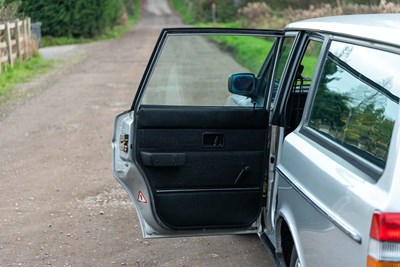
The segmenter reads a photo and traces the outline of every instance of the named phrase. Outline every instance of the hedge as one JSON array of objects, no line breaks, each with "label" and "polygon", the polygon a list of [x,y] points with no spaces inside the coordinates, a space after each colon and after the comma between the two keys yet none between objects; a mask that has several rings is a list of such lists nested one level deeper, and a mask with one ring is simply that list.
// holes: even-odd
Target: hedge
[{"label": "hedge", "polygon": [[124,0],[20,0],[20,13],[31,17],[33,22],[42,22],[42,34],[57,37],[65,36],[78,37],[93,37],[104,32],[108,28],[115,26],[118,22],[124,9]]}]

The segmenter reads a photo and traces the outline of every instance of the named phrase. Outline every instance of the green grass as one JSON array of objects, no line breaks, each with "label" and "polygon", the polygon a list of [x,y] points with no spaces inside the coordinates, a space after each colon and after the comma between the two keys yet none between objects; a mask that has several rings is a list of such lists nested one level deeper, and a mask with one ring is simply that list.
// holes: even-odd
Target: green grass
[{"label": "green grass", "polygon": [[216,42],[222,49],[227,51],[232,54],[236,61],[243,66],[247,68],[252,72],[256,74],[258,73],[267,56],[273,45],[273,41],[258,37],[250,36],[213,36],[209,38]]},{"label": "green grass", "polygon": [[185,24],[194,24],[195,22],[195,20],[185,4],[183,0],[173,0],[171,1],[172,5],[173,9],[174,9],[179,13],[183,20]]},{"label": "green grass", "polygon": [[192,24],[197,27],[205,27],[210,28],[214,27],[219,28],[242,28],[242,26],[240,22],[236,22],[218,23],[211,23],[200,22]]},{"label": "green grass", "polygon": [[46,47],[64,45],[77,44],[88,43],[92,41],[91,39],[87,38],[83,38],[63,37],[59,37],[44,36],[41,40],[43,47]]},{"label": "green grass", "polygon": [[193,15],[190,10],[191,6],[192,6],[190,2],[187,2],[183,0],[173,0],[171,1],[173,9],[178,12],[182,18],[185,24],[188,24],[193,25],[197,27],[210,27],[231,28],[240,28],[242,23],[238,22],[218,23],[213,23],[199,22],[195,20],[197,19],[193,17]]},{"label": "green grass", "polygon": [[[107,30],[102,34],[98,36],[91,38],[85,38],[63,37],[56,37],[46,36],[42,37],[42,45],[45,47],[62,45],[81,44],[93,42],[103,40],[107,40],[112,39],[121,38],[127,30],[140,20],[140,12],[135,12],[134,15],[129,17],[128,22],[124,25],[119,25],[115,27],[111,28]],[[136,0],[134,5],[135,10],[141,10],[140,4],[140,0]]]},{"label": "green grass", "polygon": [[302,65],[304,65],[304,70],[302,75],[303,77],[312,78],[318,61],[318,57],[316,56],[304,56],[302,60]]},{"label": "green grass", "polygon": [[31,79],[37,75],[43,73],[49,69],[53,65],[52,61],[45,60],[39,57],[34,57],[27,61],[20,61],[15,64],[13,68],[8,65],[7,69],[0,74],[0,103],[5,101],[12,95],[15,85],[23,83]]}]

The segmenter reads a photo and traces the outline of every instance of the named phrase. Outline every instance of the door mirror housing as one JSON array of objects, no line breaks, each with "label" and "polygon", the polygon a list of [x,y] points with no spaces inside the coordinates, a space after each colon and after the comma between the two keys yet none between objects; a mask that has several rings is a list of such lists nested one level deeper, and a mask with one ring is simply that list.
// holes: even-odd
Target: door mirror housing
[{"label": "door mirror housing", "polygon": [[231,93],[248,97],[252,97],[256,96],[256,83],[257,79],[253,73],[237,73],[239,74],[234,74],[229,77],[228,82],[228,89]]}]

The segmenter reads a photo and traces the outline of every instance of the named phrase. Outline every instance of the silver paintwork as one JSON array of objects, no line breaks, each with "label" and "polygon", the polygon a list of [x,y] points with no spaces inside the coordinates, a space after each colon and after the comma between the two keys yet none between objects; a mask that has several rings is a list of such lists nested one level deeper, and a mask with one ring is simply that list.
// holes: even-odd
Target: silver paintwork
[{"label": "silver paintwork", "polygon": [[[162,229],[157,222],[156,218],[153,215],[151,207],[151,195],[149,192],[148,187],[140,171],[133,162],[133,153],[131,150],[133,143],[134,130],[133,132],[134,118],[134,112],[125,112],[118,115],[117,116],[114,122],[114,127],[112,143],[112,161],[113,163],[112,168],[113,174],[116,179],[127,192],[135,206],[135,209],[139,218],[143,236],[144,238],[151,237],[157,232]],[[119,149],[119,136],[122,134],[129,134],[128,152],[124,152]],[[140,190],[143,193],[149,203],[143,203],[136,201]]]},{"label": "silver paintwork", "polygon": [[[300,259],[304,266],[350,266],[365,266],[372,213],[377,209],[384,210],[389,191],[385,191],[379,186],[380,182],[376,184],[369,182],[365,175],[340,158],[296,131],[287,136],[283,144],[281,161],[278,166],[282,174],[287,177],[290,183],[283,177],[279,175],[279,197],[278,212],[284,216],[287,221],[296,226],[292,233],[294,233]],[[334,255],[340,255],[340,259],[332,259],[332,247],[336,248]],[[384,173],[380,180],[391,179]],[[363,241],[360,245],[360,237]],[[325,245],[329,240],[329,246]]]},{"label": "silver paintwork", "polygon": [[339,16],[327,17],[305,20],[292,23],[286,26],[285,30],[309,30],[313,32],[330,32],[348,36],[374,40],[381,42],[389,43],[398,46],[400,45],[400,14],[370,14],[366,15],[355,15]]},{"label": "silver paintwork", "polygon": [[[279,161],[280,153],[279,146],[283,141],[284,136],[283,135],[284,131],[281,127],[271,126],[270,129],[270,137],[271,141],[269,157],[268,178],[269,176],[268,182],[268,186],[267,197],[265,231],[270,238],[275,238],[275,232],[274,234],[275,227],[276,201],[276,195],[278,184],[275,178],[276,174],[276,165]],[[272,158],[273,158],[274,163],[270,163]]]},{"label": "silver paintwork", "polygon": [[303,188],[300,188],[292,182],[292,180],[285,175],[284,172],[277,167],[277,172],[280,178],[287,180],[285,182],[290,185],[291,189],[293,189],[299,194],[311,205],[330,221],[337,227],[355,241],[360,244],[362,243],[362,238],[358,231],[349,226],[334,214],[330,214],[330,210],[325,210],[319,201],[311,198],[302,192],[307,191]]},{"label": "silver paintwork", "polygon": [[[394,128],[386,166],[385,170],[377,182],[342,158],[307,137],[300,132],[299,128],[286,136],[281,146],[281,156],[277,166],[278,173],[275,177],[279,184],[277,194],[279,199],[276,213],[278,224],[284,219],[289,227],[300,258],[301,266],[366,266],[366,260],[367,256],[372,215],[377,210],[392,212],[400,212],[400,182],[398,178],[400,171],[399,147],[400,143],[399,122],[397,121]],[[400,14],[388,15],[360,15],[322,18],[303,21],[290,24],[286,29],[295,30],[306,30],[317,33],[331,33],[333,38],[335,34],[346,37],[348,41],[381,48],[373,42],[390,44],[383,49],[388,49],[392,52],[399,53],[400,35]],[[276,244],[278,253],[280,237],[278,235]],[[308,115],[306,110],[303,115],[303,120]],[[308,100],[306,107],[310,104]]]}]

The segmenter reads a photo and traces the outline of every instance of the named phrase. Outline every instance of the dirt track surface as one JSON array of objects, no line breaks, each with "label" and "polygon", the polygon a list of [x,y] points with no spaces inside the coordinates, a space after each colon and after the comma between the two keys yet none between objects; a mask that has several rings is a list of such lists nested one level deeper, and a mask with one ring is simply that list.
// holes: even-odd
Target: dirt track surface
[{"label": "dirt track surface", "polygon": [[[129,108],[160,29],[167,26],[180,26],[180,19],[165,7],[165,1],[149,1],[144,3],[143,20],[128,32],[123,39],[96,43],[65,49],[69,52],[53,72],[19,88],[27,96],[6,109],[0,109],[0,266],[273,266],[257,236],[233,236],[146,240],[142,239],[140,228],[133,205],[111,174],[111,138],[113,118],[117,113]],[[48,56],[59,57],[55,50]]]}]

